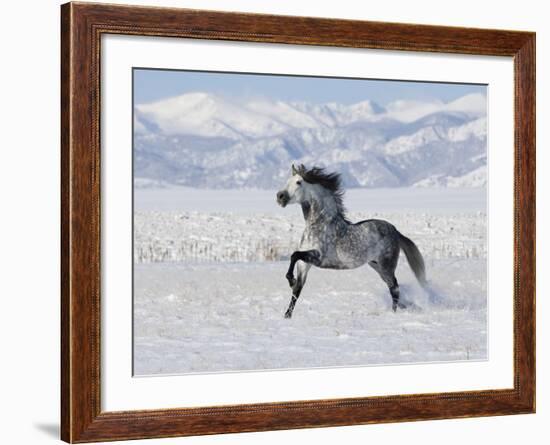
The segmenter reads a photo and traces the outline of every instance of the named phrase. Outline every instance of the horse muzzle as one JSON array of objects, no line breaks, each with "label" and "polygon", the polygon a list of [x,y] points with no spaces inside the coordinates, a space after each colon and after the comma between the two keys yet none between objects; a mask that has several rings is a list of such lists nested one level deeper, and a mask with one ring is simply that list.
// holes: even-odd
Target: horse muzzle
[{"label": "horse muzzle", "polygon": [[284,191],[279,191],[276,196],[277,203],[282,207],[284,208],[288,203],[290,199],[290,197],[288,193]]}]

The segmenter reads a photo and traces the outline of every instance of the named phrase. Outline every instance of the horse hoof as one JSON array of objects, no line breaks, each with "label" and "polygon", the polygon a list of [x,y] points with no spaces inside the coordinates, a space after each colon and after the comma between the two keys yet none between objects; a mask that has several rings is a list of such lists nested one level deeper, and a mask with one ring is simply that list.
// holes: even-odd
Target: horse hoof
[{"label": "horse hoof", "polygon": [[292,317],[292,313],[288,311],[287,311],[284,316],[285,319],[290,319]]}]

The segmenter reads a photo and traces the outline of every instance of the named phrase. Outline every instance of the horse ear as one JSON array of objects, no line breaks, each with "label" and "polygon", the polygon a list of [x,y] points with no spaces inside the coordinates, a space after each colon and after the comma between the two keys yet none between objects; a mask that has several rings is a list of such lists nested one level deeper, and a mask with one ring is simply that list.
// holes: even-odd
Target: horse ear
[{"label": "horse ear", "polygon": [[294,165],[295,164],[292,164],[291,169],[292,174],[293,176],[297,174],[298,172]]}]

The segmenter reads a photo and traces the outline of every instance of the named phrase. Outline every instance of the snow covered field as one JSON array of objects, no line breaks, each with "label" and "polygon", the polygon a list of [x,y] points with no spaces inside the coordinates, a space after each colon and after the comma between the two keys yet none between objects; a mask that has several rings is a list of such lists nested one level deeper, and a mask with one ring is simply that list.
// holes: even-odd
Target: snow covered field
[{"label": "snow covered field", "polygon": [[429,296],[417,284],[402,254],[397,272],[403,298],[416,303],[420,309],[392,313],[388,289],[369,267],[348,271],[312,270],[291,320],[282,318],[291,297],[284,275],[288,264],[285,260],[297,245],[303,226],[300,210],[295,206],[283,209],[276,206],[273,192],[250,190],[206,191],[180,187],[135,189],[134,242],[134,370],[136,375],[365,365],[486,359],[487,355],[486,308],[486,205],[484,189],[358,189],[348,191],[345,201],[352,221],[375,217],[387,219],[417,243],[424,256],[432,291]]}]

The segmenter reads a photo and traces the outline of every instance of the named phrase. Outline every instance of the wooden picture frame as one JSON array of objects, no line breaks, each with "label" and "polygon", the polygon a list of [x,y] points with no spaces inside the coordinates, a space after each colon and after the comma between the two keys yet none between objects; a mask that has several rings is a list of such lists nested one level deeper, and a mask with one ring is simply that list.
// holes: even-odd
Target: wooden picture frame
[{"label": "wooden picture frame", "polygon": [[[528,413],[535,412],[535,33],[524,32],[280,16],[69,2],[61,7],[61,111],[61,204],[61,438],[70,443],[315,427]],[[256,42],[504,56],[513,57],[515,77],[514,266],[514,388],[510,389],[323,400],[124,412],[102,412],[100,400],[100,291],[101,287],[100,264],[100,70],[101,38],[102,34],[115,34]]]}]

